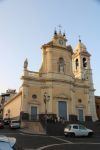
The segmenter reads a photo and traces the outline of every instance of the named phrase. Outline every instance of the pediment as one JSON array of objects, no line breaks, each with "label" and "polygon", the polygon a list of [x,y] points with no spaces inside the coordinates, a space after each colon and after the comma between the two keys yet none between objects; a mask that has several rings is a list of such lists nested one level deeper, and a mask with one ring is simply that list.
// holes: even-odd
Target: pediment
[{"label": "pediment", "polygon": [[87,107],[83,104],[79,104],[75,106],[77,107],[75,108],[83,108]]},{"label": "pediment", "polygon": [[59,98],[66,99],[71,99],[69,95],[61,93],[61,94],[55,96],[55,98]]}]

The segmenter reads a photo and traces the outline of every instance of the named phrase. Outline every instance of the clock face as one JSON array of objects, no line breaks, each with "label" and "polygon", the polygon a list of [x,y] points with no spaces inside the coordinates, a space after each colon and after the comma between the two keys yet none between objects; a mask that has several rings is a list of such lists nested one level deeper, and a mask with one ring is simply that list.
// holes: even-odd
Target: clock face
[{"label": "clock face", "polygon": [[59,44],[62,45],[63,45],[63,40],[59,40]]}]

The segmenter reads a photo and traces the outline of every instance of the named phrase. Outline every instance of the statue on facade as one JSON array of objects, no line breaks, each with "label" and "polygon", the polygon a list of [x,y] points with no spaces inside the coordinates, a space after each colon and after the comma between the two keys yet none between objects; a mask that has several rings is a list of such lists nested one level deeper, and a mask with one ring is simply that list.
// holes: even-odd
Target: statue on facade
[{"label": "statue on facade", "polygon": [[28,62],[27,57],[24,62],[24,69],[27,69],[28,65]]},{"label": "statue on facade", "polygon": [[59,70],[61,73],[64,72],[64,65],[65,64],[61,63],[59,65]]}]

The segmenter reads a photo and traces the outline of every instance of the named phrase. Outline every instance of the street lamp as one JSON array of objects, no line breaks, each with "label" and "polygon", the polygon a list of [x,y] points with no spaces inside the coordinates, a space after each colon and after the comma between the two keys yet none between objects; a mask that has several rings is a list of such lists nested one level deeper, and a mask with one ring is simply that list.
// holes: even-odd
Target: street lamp
[{"label": "street lamp", "polygon": [[47,103],[50,99],[50,97],[45,91],[44,95],[44,99],[45,109],[45,115],[47,115]]},{"label": "street lamp", "polygon": [[[50,99],[50,97],[45,91],[44,95],[44,99],[45,109],[45,128],[48,128],[47,127],[47,103]],[[48,129],[46,129],[46,130],[47,130]]]}]

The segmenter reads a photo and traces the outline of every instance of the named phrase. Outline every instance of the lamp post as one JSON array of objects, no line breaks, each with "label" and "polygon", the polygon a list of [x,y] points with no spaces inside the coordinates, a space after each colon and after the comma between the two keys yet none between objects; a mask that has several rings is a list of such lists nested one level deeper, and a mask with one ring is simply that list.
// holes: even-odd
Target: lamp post
[{"label": "lamp post", "polygon": [[50,97],[45,91],[44,95],[44,99],[45,109],[45,128],[47,125],[46,126],[47,123],[47,103],[50,99]]}]

